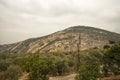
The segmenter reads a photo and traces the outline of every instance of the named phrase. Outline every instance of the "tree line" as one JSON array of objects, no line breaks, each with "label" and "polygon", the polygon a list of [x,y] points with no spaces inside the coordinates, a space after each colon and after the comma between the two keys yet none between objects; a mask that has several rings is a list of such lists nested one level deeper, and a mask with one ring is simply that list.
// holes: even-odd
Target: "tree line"
[{"label": "tree line", "polygon": [[78,63],[77,54],[76,52],[72,53],[63,53],[59,52],[55,53],[38,53],[30,54],[26,53],[22,54],[12,54],[14,53],[6,54],[0,54],[0,79],[3,80],[18,80],[24,71],[25,72],[29,73],[28,79],[31,80],[49,80],[49,77],[52,76],[57,76],[66,75],[75,72],[77,73],[77,76],[74,78],[77,80],[96,80],[102,78],[100,77],[104,77],[112,75],[120,75],[120,43],[115,43],[114,45],[107,47],[104,46],[104,49],[96,49],[98,48],[87,50],[80,52],[80,62],[79,69],[77,65]]}]

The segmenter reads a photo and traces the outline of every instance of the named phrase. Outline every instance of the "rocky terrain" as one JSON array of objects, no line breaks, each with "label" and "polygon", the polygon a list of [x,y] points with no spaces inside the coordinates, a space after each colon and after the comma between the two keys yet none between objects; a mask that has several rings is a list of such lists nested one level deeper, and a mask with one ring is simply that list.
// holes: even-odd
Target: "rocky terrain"
[{"label": "rocky terrain", "polygon": [[47,52],[66,52],[77,51],[77,45],[79,44],[80,49],[83,50],[93,48],[102,48],[104,45],[109,44],[109,41],[120,41],[120,34],[114,33],[115,32],[111,32],[104,30],[95,28],[86,26],[73,26],[75,27],[71,27],[61,31],[59,31],[49,35],[37,38],[35,38],[27,39],[27,40],[16,43],[10,44],[0,45],[0,53],[29,53],[44,52],[42,53]]}]

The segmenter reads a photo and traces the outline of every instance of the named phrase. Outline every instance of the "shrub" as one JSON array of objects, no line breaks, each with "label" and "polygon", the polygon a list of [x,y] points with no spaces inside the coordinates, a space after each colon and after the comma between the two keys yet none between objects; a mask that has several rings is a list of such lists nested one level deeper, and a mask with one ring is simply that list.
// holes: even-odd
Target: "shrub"
[{"label": "shrub", "polygon": [[116,44],[110,48],[110,49],[106,51],[103,57],[103,62],[104,66],[103,70],[104,72],[104,76],[107,76],[108,71],[111,72],[113,72],[115,75],[120,74],[120,43],[118,44]]},{"label": "shrub", "polygon": [[54,66],[51,60],[47,59],[41,59],[39,58],[39,54],[34,54],[30,56],[27,61],[22,64],[23,71],[24,70],[28,72],[29,72],[29,80],[48,80],[48,75],[54,67]]},{"label": "shrub", "polygon": [[6,77],[10,78],[8,79],[11,80],[19,80],[17,79],[21,76],[22,72],[21,68],[17,65],[10,65],[7,70],[6,73]]},{"label": "shrub", "polygon": [[22,72],[21,68],[17,65],[10,65],[6,71],[0,73],[0,79],[3,80],[19,80],[17,79],[21,76]]},{"label": "shrub", "polygon": [[66,62],[64,61],[60,61],[55,64],[56,72],[57,73],[59,74],[57,75],[63,75],[69,71],[68,68],[68,66]]},{"label": "shrub", "polygon": [[101,74],[100,73],[100,67],[97,62],[93,61],[91,62],[89,62],[85,64],[81,64],[78,71],[78,75],[76,76],[76,80],[95,80],[99,79]]},{"label": "shrub", "polygon": [[7,68],[10,64],[8,61],[4,60],[0,60],[0,71],[4,71],[8,69]]}]

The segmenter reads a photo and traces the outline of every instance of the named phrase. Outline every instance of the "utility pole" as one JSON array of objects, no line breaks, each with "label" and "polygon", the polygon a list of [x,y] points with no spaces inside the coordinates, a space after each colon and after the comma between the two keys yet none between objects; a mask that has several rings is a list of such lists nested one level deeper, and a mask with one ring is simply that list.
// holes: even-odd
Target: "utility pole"
[{"label": "utility pole", "polygon": [[78,60],[77,65],[77,71],[79,69],[80,63],[80,54],[81,42],[81,34],[79,32],[78,38],[78,42],[77,47],[78,51],[77,60]]},{"label": "utility pole", "polygon": [[72,47],[73,37],[73,31],[72,29],[69,37],[69,52],[72,53],[73,52],[72,49],[73,45]]}]

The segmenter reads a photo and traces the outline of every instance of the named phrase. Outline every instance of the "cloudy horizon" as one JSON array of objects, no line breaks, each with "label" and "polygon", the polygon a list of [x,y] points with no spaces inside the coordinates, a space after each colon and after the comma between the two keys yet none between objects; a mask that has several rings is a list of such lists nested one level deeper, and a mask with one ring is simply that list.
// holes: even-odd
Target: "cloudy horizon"
[{"label": "cloudy horizon", "polygon": [[120,4],[119,6],[120,0],[0,0],[0,44],[7,44],[16,42],[24,40],[29,38],[40,37],[57,31],[62,30],[71,26],[75,26],[80,25],[90,26],[118,33],[120,33]]}]

